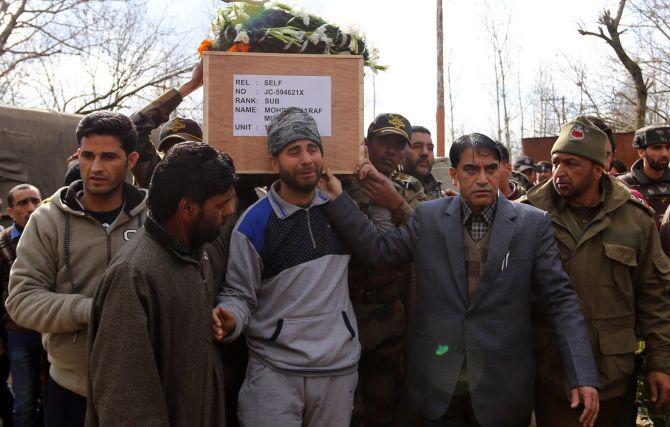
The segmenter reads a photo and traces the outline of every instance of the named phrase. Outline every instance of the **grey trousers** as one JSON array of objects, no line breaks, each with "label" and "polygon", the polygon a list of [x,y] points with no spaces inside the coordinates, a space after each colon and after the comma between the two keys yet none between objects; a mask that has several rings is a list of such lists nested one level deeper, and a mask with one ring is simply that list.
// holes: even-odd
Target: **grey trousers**
[{"label": "grey trousers", "polygon": [[318,427],[322,426],[335,427],[348,427],[350,423],[354,394],[358,377],[357,371],[348,374],[333,376],[308,376],[292,375],[276,371],[264,365],[253,358],[249,358],[245,379],[238,396],[238,415],[241,427],[261,427],[270,426],[293,427]]}]

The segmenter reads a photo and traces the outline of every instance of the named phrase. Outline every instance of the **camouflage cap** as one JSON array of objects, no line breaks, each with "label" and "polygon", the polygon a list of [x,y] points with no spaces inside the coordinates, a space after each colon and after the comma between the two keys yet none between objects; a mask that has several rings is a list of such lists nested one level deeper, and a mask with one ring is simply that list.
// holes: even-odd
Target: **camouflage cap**
[{"label": "camouflage cap", "polygon": [[606,134],[593,124],[589,119],[584,116],[579,116],[562,126],[561,131],[551,150],[551,154],[558,153],[562,153],[571,154],[586,158],[594,162],[604,166],[607,156],[607,148],[609,145],[609,140]]},{"label": "camouflage cap", "polygon": [[164,152],[172,145],[179,142],[192,141],[202,142],[203,136],[203,132],[200,126],[194,120],[178,117],[175,118],[165,123],[161,128],[159,138],[158,150]]},{"label": "camouflage cap", "polygon": [[313,117],[300,108],[294,107],[289,107],[276,115],[272,118],[267,128],[268,136],[268,147],[270,154],[274,156],[282,150],[285,146],[294,141],[304,139],[312,141],[318,145],[323,153],[323,147],[317,124]]},{"label": "camouflage cap", "polygon": [[410,141],[410,135],[412,131],[412,127],[409,121],[403,116],[399,114],[387,113],[383,113],[378,115],[368,127],[367,137],[369,141],[375,135],[380,135],[396,134],[403,137],[408,145]]},{"label": "camouflage cap", "polygon": [[514,163],[514,169],[519,171],[522,172],[525,170],[530,169],[535,169],[535,165],[534,161],[532,157],[525,155],[527,156],[523,156]]},{"label": "camouflage cap", "polygon": [[634,137],[632,144],[634,148],[646,148],[647,146],[665,143],[670,143],[670,125],[649,125],[636,131]]}]

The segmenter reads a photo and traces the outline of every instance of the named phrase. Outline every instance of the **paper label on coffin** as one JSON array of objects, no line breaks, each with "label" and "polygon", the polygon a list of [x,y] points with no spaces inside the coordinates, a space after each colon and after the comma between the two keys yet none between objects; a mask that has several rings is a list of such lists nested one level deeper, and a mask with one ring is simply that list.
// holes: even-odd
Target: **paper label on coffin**
[{"label": "paper label on coffin", "polygon": [[244,75],[234,74],[233,79],[233,136],[267,136],[266,128],[272,117],[289,107],[300,107],[315,118],[321,136],[331,136],[331,76],[297,76],[275,75]]}]

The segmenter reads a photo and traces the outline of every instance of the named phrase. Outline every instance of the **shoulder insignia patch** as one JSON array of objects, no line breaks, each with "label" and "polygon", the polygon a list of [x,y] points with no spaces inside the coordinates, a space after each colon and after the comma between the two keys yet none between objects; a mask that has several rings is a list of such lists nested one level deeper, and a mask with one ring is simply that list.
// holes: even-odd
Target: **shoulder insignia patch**
[{"label": "shoulder insignia patch", "polygon": [[636,194],[632,191],[630,193],[630,197],[629,201],[637,205],[646,211],[649,215],[653,217],[655,214],[655,210],[650,206],[646,200]]}]

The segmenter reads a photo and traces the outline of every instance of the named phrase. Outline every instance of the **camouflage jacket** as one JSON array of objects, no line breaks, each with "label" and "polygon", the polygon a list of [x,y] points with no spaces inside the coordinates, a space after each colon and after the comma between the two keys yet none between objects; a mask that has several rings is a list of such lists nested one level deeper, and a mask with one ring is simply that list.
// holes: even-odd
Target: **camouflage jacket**
[{"label": "camouflage jacket", "polygon": [[404,214],[401,220],[396,225],[400,226],[407,222],[412,215],[415,207],[422,202],[431,199],[425,194],[423,186],[420,181],[410,175],[397,171],[391,173],[390,177],[396,189],[401,195],[405,201],[403,209]]},{"label": "camouflage jacket", "polygon": [[170,115],[184,99],[176,89],[172,89],[152,101],[146,106],[133,114],[130,118],[137,130],[138,134],[138,142],[135,150],[140,154],[139,159],[132,172],[135,178],[136,186],[143,188],[148,188],[153,171],[160,160],[159,154],[150,139],[150,135],[153,130],[159,127],[168,120]]},{"label": "camouflage jacket", "polygon": [[[349,270],[349,286],[352,302],[362,304],[375,304],[391,300],[400,296],[402,288],[406,286],[410,278],[409,265],[398,268],[369,268],[361,260],[351,259]],[[396,218],[385,208],[373,204],[362,190],[358,182],[354,180],[344,182],[344,189],[358,205],[360,210],[370,218],[374,223],[378,233],[382,234],[391,229],[407,222],[412,215],[415,207],[421,202],[427,200],[422,187],[417,179],[403,173],[395,172],[390,176],[396,189],[402,196],[405,202],[400,216]]]},{"label": "camouflage jacket", "polygon": [[438,199],[444,196],[442,188],[442,182],[438,180],[431,174],[430,174],[424,179],[420,181],[423,187],[423,190],[428,200],[433,200]]},{"label": "camouflage jacket", "polygon": [[643,167],[643,160],[641,158],[633,164],[629,173],[618,176],[618,178],[631,188],[640,192],[655,211],[654,219],[658,228],[660,227],[663,215],[670,204],[670,168],[667,168],[663,176],[660,180],[653,181],[644,174]]}]

